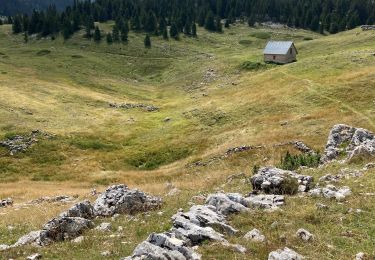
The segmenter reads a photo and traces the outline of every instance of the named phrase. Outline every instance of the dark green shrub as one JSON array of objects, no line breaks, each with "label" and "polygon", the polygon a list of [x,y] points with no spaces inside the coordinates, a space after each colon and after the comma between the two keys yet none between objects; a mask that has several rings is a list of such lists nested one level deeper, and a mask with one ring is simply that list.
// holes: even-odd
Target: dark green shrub
[{"label": "dark green shrub", "polygon": [[247,61],[241,64],[241,69],[248,70],[259,70],[266,67],[266,65],[262,63],[258,62]]},{"label": "dark green shrub", "polygon": [[299,168],[301,166],[311,167],[315,167],[319,166],[321,156],[319,152],[315,154],[303,154],[291,155],[289,151],[287,151],[284,156],[281,157],[279,168],[287,170],[295,170]]}]

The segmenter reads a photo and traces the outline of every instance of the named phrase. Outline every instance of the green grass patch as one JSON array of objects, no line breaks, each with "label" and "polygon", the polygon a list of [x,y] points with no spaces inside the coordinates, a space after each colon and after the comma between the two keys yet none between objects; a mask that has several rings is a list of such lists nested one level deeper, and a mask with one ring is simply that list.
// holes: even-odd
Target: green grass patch
[{"label": "green grass patch", "polygon": [[242,39],[244,40],[239,40],[239,44],[246,46],[248,46],[252,44],[252,41],[247,39]]},{"label": "green grass patch", "polygon": [[246,61],[241,64],[240,68],[244,70],[250,70],[248,71],[258,70],[266,68],[266,64],[258,62]]},{"label": "green grass patch", "polygon": [[97,138],[98,137],[74,137],[70,142],[70,144],[82,150],[95,150],[112,151],[117,149],[116,145],[106,140],[102,140]]},{"label": "green grass patch", "polygon": [[41,50],[36,53],[37,56],[43,56],[48,55],[52,52],[49,50],[43,49],[45,50]]},{"label": "green grass patch", "polygon": [[259,31],[261,32],[254,32],[250,34],[250,36],[260,39],[266,40],[267,39],[271,38],[271,33],[267,32],[263,32]]},{"label": "green grass patch", "polygon": [[150,170],[158,168],[159,166],[167,164],[185,158],[191,154],[191,150],[185,147],[166,147],[151,151],[141,152],[132,156],[125,161],[130,165],[142,169]]}]

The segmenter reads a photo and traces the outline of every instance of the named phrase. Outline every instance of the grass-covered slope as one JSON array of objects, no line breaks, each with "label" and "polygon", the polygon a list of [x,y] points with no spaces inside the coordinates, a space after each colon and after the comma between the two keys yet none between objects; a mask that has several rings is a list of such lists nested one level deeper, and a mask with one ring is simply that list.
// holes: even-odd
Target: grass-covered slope
[{"label": "grass-covered slope", "polygon": [[[0,198],[12,196],[16,203],[51,194],[76,194],[85,199],[93,186],[102,189],[110,183],[124,183],[155,194],[166,195],[165,183],[170,182],[184,191],[178,197],[166,198],[163,217],[154,212],[149,217],[139,214],[137,222],[124,217],[115,220],[114,226],[125,226],[126,234],[121,238],[112,238],[89,231],[87,240],[80,246],[67,242],[56,244],[41,250],[46,259],[81,259],[88,255],[99,259],[102,251],[111,250],[113,259],[128,255],[150,232],[166,230],[170,225],[169,217],[181,206],[187,208],[190,197],[201,192],[210,192],[217,188],[229,191],[250,192],[250,185],[237,182],[223,186],[228,175],[242,171],[249,175],[254,164],[276,164],[284,148],[245,152],[204,167],[185,167],[190,163],[220,154],[233,146],[268,144],[296,140],[301,140],[315,148],[322,150],[329,130],[334,123],[345,123],[375,131],[374,103],[375,91],[375,34],[371,31],[355,30],[324,37],[307,31],[263,28],[253,29],[238,24],[220,34],[199,30],[197,39],[184,37],[179,41],[152,38],[152,48],[146,51],[143,46],[144,34],[131,34],[127,45],[88,42],[81,33],[64,43],[61,37],[53,41],[49,39],[31,39],[26,45],[21,35],[13,35],[9,26],[0,26],[0,139],[37,129],[57,135],[51,139],[42,139],[26,152],[10,157],[5,149],[0,148]],[[358,192],[373,192],[375,183],[370,172],[360,180],[344,180],[356,193],[343,205],[334,203],[328,212],[316,213],[314,199],[291,198],[282,212],[234,216],[231,223],[243,233],[230,240],[245,245],[250,251],[244,256],[218,246],[206,245],[199,251],[216,259],[229,258],[264,259],[270,250],[287,246],[293,247],[312,259],[350,259],[358,250],[373,253],[373,239],[374,197],[364,197]],[[5,214],[0,221],[0,243],[14,242],[22,233],[39,228],[47,220],[68,206],[43,205],[19,210],[0,210]],[[252,69],[251,64],[262,61],[262,51],[268,39],[290,39],[295,41],[299,53],[297,62],[283,66],[267,65]],[[254,227],[263,230],[271,242],[262,246],[244,243],[240,235]],[[161,109],[156,112],[146,112],[140,109],[115,109],[108,106],[113,103],[148,103]],[[299,227],[306,227],[320,238],[312,244],[303,244],[292,237]],[[17,250],[6,252],[6,257],[19,257],[35,249]],[[315,177],[323,175],[328,171],[337,172],[340,166],[334,165],[329,168],[311,172]],[[362,208],[366,213],[358,215],[345,213],[350,208]],[[281,223],[280,229],[272,229],[269,225],[276,220]],[[349,238],[340,234],[349,229],[356,235]],[[101,29],[110,31],[111,24],[101,24]],[[16,229],[8,230],[7,225],[14,225]]]}]

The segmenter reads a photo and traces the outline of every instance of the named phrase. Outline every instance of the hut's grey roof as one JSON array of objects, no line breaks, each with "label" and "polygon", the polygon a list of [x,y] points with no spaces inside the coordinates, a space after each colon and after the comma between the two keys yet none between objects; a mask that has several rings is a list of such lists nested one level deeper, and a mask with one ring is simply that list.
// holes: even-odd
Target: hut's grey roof
[{"label": "hut's grey roof", "polygon": [[294,45],[292,41],[269,41],[266,46],[263,53],[266,54],[281,54],[281,55],[285,54],[289,51],[290,47]]}]

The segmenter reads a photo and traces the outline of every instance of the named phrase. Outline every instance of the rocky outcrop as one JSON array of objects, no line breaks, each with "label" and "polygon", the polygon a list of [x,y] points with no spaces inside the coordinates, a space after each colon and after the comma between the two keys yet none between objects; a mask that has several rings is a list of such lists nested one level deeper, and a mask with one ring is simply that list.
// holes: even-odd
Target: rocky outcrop
[{"label": "rocky outcrop", "polygon": [[97,199],[94,204],[94,211],[95,215],[100,216],[112,216],[115,214],[132,214],[136,212],[145,211],[161,207],[162,201],[160,198],[149,195],[141,191],[134,189],[130,189],[125,185],[114,185],[105,190]]},{"label": "rocky outcrop", "polygon": [[[200,256],[195,253],[190,247],[197,245],[205,241],[214,241],[219,242],[223,245],[231,248],[242,254],[246,253],[246,248],[240,245],[234,245],[229,243],[221,232],[231,235],[237,233],[237,230],[230,226],[226,220],[226,216],[232,214],[250,210],[252,208],[259,208],[266,209],[281,206],[284,202],[284,197],[272,195],[253,195],[249,197],[244,197],[237,193],[218,193],[207,195],[206,205],[193,205],[188,212],[181,211],[175,214],[172,218],[173,226],[170,231],[157,235],[158,240],[164,241],[161,243],[155,243],[156,239],[152,239],[153,233],[148,239],[137,246],[132,255],[124,259],[128,260],[133,259],[200,259]],[[171,242],[174,246],[168,246]],[[176,247],[176,242],[180,249]],[[189,255],[184,252],[189,252]]]},{"label": "rocky outcrop", "polygon": [[268,260],[300,260],[304,259],[304,257],[291,249],[290,249],[287,247],[283,248],[285,249],[281,249],[271,252],[268,257]]},{"label": "rocky outcrop", "polygon": [[335,186],[331,185],[327,185],[327,186],[322,188],[318,187],[313,189],[309,192],[310,195],[314,197],[322,197],[330,199],[336,199],[337,201],[341,201],[345,199],[347,196],[351,195],[351,191],[349,187],[345,186],[340,188],[336,188]]},{"label": "rocky outcrop", "polygon": [[0,146],[4,147],[8,150],[10,155],[13,155],[17,153],[26,151],[27,149],[35,143],[38,142],[38,137],[45,137],[49,138],[54,136],[53,135],[46,133],[43,132],[39,130],[33,130],[30,134],[26,135],[16,135],[9,138],[0,142]]},{"label": "rocky outcrop", "polygon": [[[10,246],[6,245],[1,245],[1,250],[5,250],[9,248],[26,245],[44,246],[54,242],[74,239],[78,237],[86,230],[94,227],[92,219],[99,216],[112,216],[121,213],[134,213],[139,211],[143,211],[155,208],[161,206],[161,199],[156,197],[151,196],[137,190],[131,190],[125,185],[115,185],[110,187],[104,192],[99,197],[93,206],[88,200],[76,204],[66,211],[46,223],[41,230],[33,231],[28,234],[23,236],[14,244]],[[102,231],[110,230],[110,223],[102,223],[98,229]],[[66,198],[63,196],[53,197],[52,201],[60,201]]]},{"label": "rocky outcrop", "polygon": [[344,158],[350,160],[358,156],[369,156],[367,155],[375,156],[375,138],[373,133],[365,129],[352,127],[347,125],[339,124],[334,126],[331,130],[329,134],[328,139],[324,153],[321,159],[321,162],[324,163],[331,161],[338,158],[340,156],[344,156]]},{"label": "rocky outcrop", "polygon": [[187,259],[192,260],[198,260],[202,257],[194,251],[194,250],[187,246],[186,242],[180,239],[176,238],[173,233],[166,232],[164,233],[154,233],[149,236],[146,240],[137,246],[133,253],[133,255],[122,259],[124,260],[137,259],[152,259],[165,260],[176,259],[183,260]]},{"label": "rocky outcrop", "polygon": [[64,212],[59,215],[62,217],[78,217],[88,219],[92,219],[95,217],[93,205],[92,207],[91,203],[87,200],[85,200],[85,201],[77,203],[65,212]]},{"label": "rocky outcrop", "polygon": [[[294,172],[280,169],[273,167],[264,167],[260,169],[255,175],[251,177],[251,183],[254,190],[262,191],[266,193],[275,194],[292,194],[298,190],[304,192],[308,191],[311,187],[313,182],[313,177],[305,175],[300,175]],[[287,180],[291,178],[294,179],[298,182],[298,187],[294,187],[297,189],[293,189],[292,184]]]},{"label": "rocky outcrop", "polygon": [[115,104],[117,103],[111,103],[108,105],[112,108],[120,108],[127,109],[140,108],[145,110],[146,111],[151,112],[158,111],[159,109],[158,107],[151,105],[144,104],[140,103],[135,104],[131,103]]},{"label": "rocky outcrop", "polygon": [[46,223],[40,233],[40,245],[47,245],[53,242],[68,240],[73,239],[81,235],[84,231],[88,229],[93,228],[93,224],[90,220],[78,217],[58,217],[53,219]]}]

